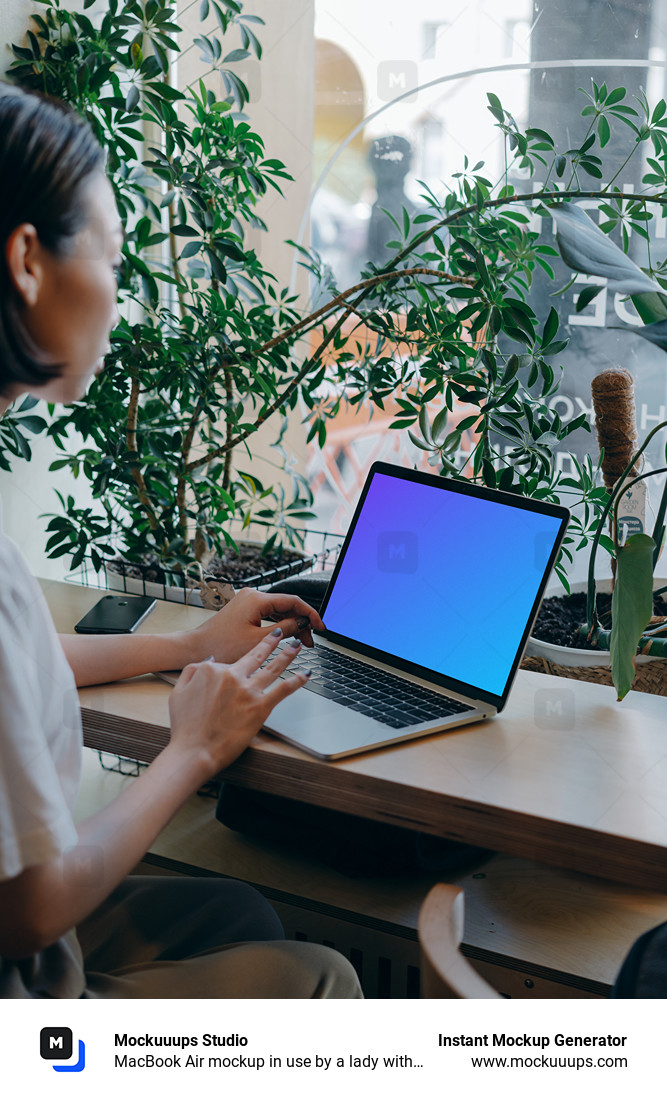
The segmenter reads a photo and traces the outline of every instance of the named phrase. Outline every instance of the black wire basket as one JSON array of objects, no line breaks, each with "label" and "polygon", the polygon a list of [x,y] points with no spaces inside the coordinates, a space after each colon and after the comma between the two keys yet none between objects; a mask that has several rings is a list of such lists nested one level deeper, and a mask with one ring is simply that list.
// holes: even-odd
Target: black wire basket
[{"label": "black wire basket", "polygon": [[[209,571],[200,569],[198,574],[194,569],[179,572],[165,569],[156,563],[135,564],[127,562],[120,557],[105,564],[103,573],[95,573],[88,562],[69,577],[71,581],[105,589],[146,596],[201,607],[201,584],[212,577]],[[269,559],[266,566],[239,579],[213,575],[214,579],[228,580],[237,587],[269,588],[280,581],[296,575],[309,576],[333,568],[342,544],[343,536],[321,531],[305,529],[300,531],[305,549],[286,548],[292,558],[276,564]]]}]

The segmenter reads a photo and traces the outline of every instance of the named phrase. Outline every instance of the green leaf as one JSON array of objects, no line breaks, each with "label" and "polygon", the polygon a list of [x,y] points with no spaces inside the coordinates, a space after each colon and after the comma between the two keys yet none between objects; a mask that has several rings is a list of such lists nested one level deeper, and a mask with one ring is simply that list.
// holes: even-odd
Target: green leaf
[{"label": "green leaf", "polygon": [[19,414],[29,410],[35,407],[39,403],[37,399],[31,395],[27,395],[22,402],[18,408],[17,411]]},{"label": "green leaf", "polygon": [[202,247],[202,241],[189,241],[184,247],[181,253],[181,258],[186,259],[190,258],[198,254]]},{"label": "green leaf", "polygon": [[554,143],[553,138],[545,131],[541,129],[532,127],[526,130],[526,136],[530,138],[536,138],[542,142],[546,142],[549,146],[553,147]]},{"label": "green leaf", "polygon": [[189,225],[183,224],[178,224],[171,226],[170,232],[176,236],[193,237],[198,237],[199,235],[198,231]]},{"label": "green leaf", "polygon": [[46,429],[47,425],[46,421],[41,416],[23,416],[18,420],[18,424],[22,429],[27,430],[34,434],[36,434]]},{"label": "green leaf", "polygon": [[482,468],[484,483],[491,488],[495,488],[497,484],[497,476],[495,468],[490,459],[484,458],[482,462]]},{"label": "green leaf", "polygon": [[128,114],[134,111],[138,105],[140,100],[140,95],[139,90],[136,85],[132,84],[128,91],[125,102],[125,109]]},{"label": "green leaf", "polygon": [[616,104],[623,100],[626,94],[626,89],[623,87],[619,87],[609,92],[606,101],[606,105],[609,106]]},{"label": "green leaf", "polygon": [[423,436],[427,442],[432,443],[433,439],[428,413],[428,408],[427,404],[423,404],[419,413],[419,426]]},{"label": "green leaf", "polygon": [[598,295],[604,287],[601,285],[596,286],[592,285],[584,287],[578,295],[575,310],[578,313],[588,306]]},{"label": "green leaf", "polygon": [[432,425],[432,436],[436,443],[440,443],[446,432],[449,411],[445,405],[436,415]]},{"label": "green leaf", "polygon": [[542,335],[542,344],[545,346],[549,345],[552,341],[558,330],[558,314],[555,308],[551,307],[549,314],[545,323]]},{"label": "green leaf", "polygon": [[631,299],[636,309],[644,324],[648,325],[658,321],[667,320],[667,295],[663,293],[633,294]]},{"label": "green leaf", "polygon": [[504,113],[500,101],[496,95],[492,93],[487,93],[487,97],[489,105],[488,109],[500,124],[504,121]]},{"label": "green leaf", "polygon": [[84,559],[85,555],[86,548],[85,545],[78,549],[72,558],[70,564],[70,570],[72,571],[79,567],[82,563]]},{"label": "green leaf", "polygon": [[605,116],[600,116],[598,124],[598,134],[600,142],[600,146],[603,147],[607,144],[611,136],[611,130],[608,121]]},{"label": "green leaf", "polygon": [[580,162],[580,167],[589,175],[597,179],[602,179],[603,174],[600,168],[589,158],[583,158]]},{"label": "green leaf", "polygon": [[632,687],[635,673],[634,659],[641,636],[652,615],[653,603],[653,556],[655,545],[651,537],[643,533],[631,535],[617,553],[617,572],[612,601],[612,626],[610,646],[612,678],[620,702]]},{"label": "green leaf", "polygon": [[508,359],[501,381],[503,385],[508,384],[517,374],[520,364],[519,358],[516,354],[512,354]]},{"label": "green leaf", "polygon": [[10,422],[8,425],[11,431],[21,456],[27,460],[31,460],[31,450],[27,440],[16,427],[16,425]]},{"label": "green leaf", "polygon": [[243,60],[249,57],[250,55],[248,51],[244,49],[234,49],[227,54],[223,59],[223,63],[236,62]]},{"label": "green leaf", "polygon": [[421,439],[412,431],[408,430],[408,435],[411,441],[415,446],[424,451],[430,452],[433,448]]}]

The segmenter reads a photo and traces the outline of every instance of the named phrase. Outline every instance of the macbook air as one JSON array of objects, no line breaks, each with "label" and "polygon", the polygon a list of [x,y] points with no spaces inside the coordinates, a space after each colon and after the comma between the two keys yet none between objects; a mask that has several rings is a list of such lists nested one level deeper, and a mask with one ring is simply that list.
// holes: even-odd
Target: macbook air
[{"label": "macbook air", "polygon": [[312,669],[309,683],[277,705],[267,720],[266,730],[323,759],[335,759],[490,718],[503,710],[570,517],[565,507],[377,462],[370,471],[320,610],[326,629],[314,636],[315,649],[303,648],[293,665]]}]

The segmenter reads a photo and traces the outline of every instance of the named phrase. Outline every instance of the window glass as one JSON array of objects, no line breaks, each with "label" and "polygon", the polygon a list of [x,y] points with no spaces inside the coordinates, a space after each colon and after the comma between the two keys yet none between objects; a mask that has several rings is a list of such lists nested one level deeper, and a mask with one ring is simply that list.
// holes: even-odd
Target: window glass
[{"label": "window glass", "polygon": [[[519,123],[546,128],[561,149],[572,146],[584,134],[579,88],[591,89],[591,80],[628,89],[627,103],[644,90],[654,104],[664,95],[666,0],[478,0],[414,0],[408,9],[401,1],[316,0],[316,67],[314,173],[311,213],[312,240],[341,290],[354,283],[369,260],[379,264],[391,255],[392,224],[383,211],[420,210],[423,180],[438,196],[467,156],[471,164],[483,159],[490,180],[501,174],[503,146],[487,107],[486,92],[494,92]],[[667,370],[664,352],[616,328],[639,323],[631,303],[606,289],[579,314],[574,307],[586,279],[584,275],[561,297],[550,296],[572,276],[558,260],[555,281],[537,276],[529,300],[542,321],[553,303],[571,343],[559,359],[565,375],[554,401],[565,422],[584,411],[592,422],[590,387],[592,376],[612,364],[629,368],[635,377],[639,439],[665,415]],[[389,418],[363,408],[357,413],[344,409],[331,428],[326,449],[311,454],[310,475],[321,520],[334,529],[344,529],[369,463],[377,457],[417,466],[425,460],[403,432],[387,431]],[[628,192],[640,190],[646,167],[639,159],[625,170],[629,130],[604,149],[605,165],[619,171],[618,183]],[[667,256],[666,220],[658,212],[648,224],[653,258]],[[569,452],[581,455],[596,451],[594,437],[580,430],[568,439]],[[552,223],[533,219],[545,242],[553,244]],[[558,457],[562,469],[568,470],[569,453]],[[660,447],[649,458],[658,464]],[[645,263],[645,251],[637,252],[637,259]]]}]

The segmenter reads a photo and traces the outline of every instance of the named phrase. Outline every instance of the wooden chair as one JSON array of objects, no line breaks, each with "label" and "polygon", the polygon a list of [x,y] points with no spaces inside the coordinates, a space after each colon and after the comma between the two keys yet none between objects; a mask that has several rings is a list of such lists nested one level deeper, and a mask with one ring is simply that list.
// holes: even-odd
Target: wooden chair
[{"label": "wooden chair", "polygon": [[[418,921],[418,934],[421,958],[421,998],[503,998],[476,971],[459,951],[464,929],[464,891],[457,886],[441,883],[432,887],[421,906]],[[624,960],[611,994],[612,998],[667,998],[667,921],[646,932],[637,939]]]},{"label": "wooden chair", "polygon": [[459,947],[462,940],[464,927],[464,891],[459,887],[440,883],[431,888],[422,904],[418,920],[418,934],[421,958],[421,998],[503,998],[475,970],[460,952]]}]

